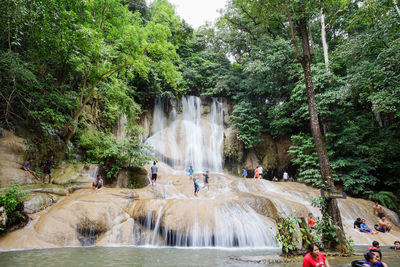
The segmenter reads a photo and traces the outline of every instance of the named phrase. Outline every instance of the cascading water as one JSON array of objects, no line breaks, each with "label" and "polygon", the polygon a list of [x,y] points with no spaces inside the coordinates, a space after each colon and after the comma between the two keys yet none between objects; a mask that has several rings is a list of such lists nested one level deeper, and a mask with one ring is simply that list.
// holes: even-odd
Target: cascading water
[{"label": "cascading water", "polygon": [[187,96],[178,101],[161,98],[156,98],[153,116],[152,135],[145,141],[154,148],[155,155],[159,157],[161,161],[165,162],[177,170],[183,170],[191,166],[197,171],[203,171],[207,170],[217,172],[222,172],[222,153],[223,131],[223,104],[215,98],[211,98],[211,107],[206,107],[211,110],[207,113],[199,97],[191,96]]},{"label": "cascading water", "polygon": [[[159,168],[159,176],[155,188],[150,186],[139,189],[106,188],[100,191],[89,189],[78,190],[65,197],[33,220],[25,227],[0,238],[0,250],[84,245],[109,246],[135,245],[144,246],[219,247],[275,247],[276,219],[288,215],[303,217],[312,212],[316,217],[320,216],[319,210],[311,206],[308,198],[319,196],[319,191],[298,183],[276,183],[264,180],[238,178],[222,173],[222,154],[224,105],[217,99],[202,99],[190,96],[180,100],[158,98],[155,103],[151,135],[147,140],[161,161],[156,164]],[[370,244],[370,235],[353,230],[353,220],[361,214],[369,222],[375,222],[376,218],[371,209],[372,203],[361,199],[349,198],[345,200],[338,200],[346,233],[351,235],[356,244]],[[193,196],[193,182],[181,171],[187,169],[191,164],[196,171],[195,176],[199,181],[201,187],[198,198]],[[399,239],[397,225],[393,232],[374,236],[377,241],[388,244]],[[203,187],[201,171],[210,170],[210,186],[208,190]],[[98,165],[91,165],[83,176],[94,179],[98,171]],[[393,223],[399,220],[394,213],[387,211]]]}]

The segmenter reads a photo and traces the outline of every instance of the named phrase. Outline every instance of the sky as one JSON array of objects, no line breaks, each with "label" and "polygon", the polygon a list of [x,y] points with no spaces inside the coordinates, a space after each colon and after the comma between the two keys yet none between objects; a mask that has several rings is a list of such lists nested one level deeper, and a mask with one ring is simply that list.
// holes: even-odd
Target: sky
[{"label": "sky", "polygon": [[[173,4],[178,15],[188,23],[197,29],[201,25],[203,25],[207,21],[214,22],[215,19],[221,15],[217,11],[217,10],[225,7],[227,0],[167,0],[172,4]],[[152,1],[147,0],[147,3],[152,2]]]}]

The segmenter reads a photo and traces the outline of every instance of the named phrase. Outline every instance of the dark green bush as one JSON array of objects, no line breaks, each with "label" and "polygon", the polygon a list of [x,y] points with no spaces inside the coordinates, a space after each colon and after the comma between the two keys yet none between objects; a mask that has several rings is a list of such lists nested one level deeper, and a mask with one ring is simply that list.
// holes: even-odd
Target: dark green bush
[{"label": "dark green bush", "polygon": [[6,188],[4,190],[0,195],[0,206],[4,207],[6,211],[8,218],[6,228],[10,227],[10,226],[14,225],[24,219],[26,218],[23,212],[24,206],[25,193],[21,188],[19,183],[14,183],[12,187]]}]

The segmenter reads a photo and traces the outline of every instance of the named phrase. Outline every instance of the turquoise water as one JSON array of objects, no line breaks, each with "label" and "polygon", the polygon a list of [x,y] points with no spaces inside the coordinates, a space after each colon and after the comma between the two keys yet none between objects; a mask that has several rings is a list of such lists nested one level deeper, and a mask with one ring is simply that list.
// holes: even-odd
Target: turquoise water
[{"label": "turquoise water", "polygon": [[[0,266],[4,267],[9,266],[22,266],[26,267],[35,266],[135,266],[260,266],[265,264],[254,262],[247,262],[234,259],[243,256],[258,256],[277,255],[281,251],[278,249],[267,249],[254,250],[234,249],[174,248],[166,247],[162,248],[156,247],[152,248],[140,247],[87,247],[85,248],[64,248],[0,252]],[[391,267],[400,266],[400,252],[396,252],[392,251],[387,248],[383,248],[384,261]],[[348,266],[351,261],[357,259],[361,259],[361,256],[356,256],[349,258],[329,258],[332,267]],[[296,263],[278,264],[268,264],[268,266],[287,267],[296,267],[301,266],[301,262]],[[357,251],[363,253],[365,248],[358,246]]]}]

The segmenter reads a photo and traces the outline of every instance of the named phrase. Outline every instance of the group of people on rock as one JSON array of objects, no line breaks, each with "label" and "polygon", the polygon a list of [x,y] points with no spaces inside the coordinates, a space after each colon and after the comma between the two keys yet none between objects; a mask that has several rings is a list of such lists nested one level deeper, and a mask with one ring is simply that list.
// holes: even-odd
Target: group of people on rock
[{"label": "group of people on rock", "polygon": [[[263,179],[263,167],[261,166],[256,166],[256,168],[254,170],[254,176],[251,178],[256,179]],[[287,172],[284,172],[283,175],[283,181],[285,182],[290,181],[288,182],[293,182],[293,177],[289,177]],[[242,177],[246,179],[247,177],[248,179],[248,172],[246,168],[243,168],[242,171]],[[272,180],[272,181],[277,182],[280,180],[275,176],[274,176]]]},{"label": "group of people on rock", "polygon": [[383,233],[387,232],[391,232],[390,231],[392,227],[392,224],[386,220],[386,216],[384,210],[384,208],[378,203],[380,202],[375,202],[374,207],[373,205],[374,215],[378,216],[377,224],[373,225],[376,231],[374,231],[368,227],[368,226],[365,219],[357,218],[354,222],[354,228],[362,232],[374,234],[378,234],[379,232]]},{"label": "group of people on rock", "polygon": [[[48,183],[52,185],[52,178],[51,169],[54,163],[53,158],[53,156],[50,156],[43,164],[43,168],[42,183],[46,183],[45,182],[46,175],[48,178]],[[31,168],[32,162],[33,164],[33,160],[34,159],[30,158],[28,160],[23,163],[22,169],[27,172],[34,177],[37,181],[41,182],[39,178],[36,174]],[[104,184],[103,180],[101,177],[101,175],[97,175],[96,179],[94,180],[92,184],[92,188],[97,190],[102,189],[102,188]]]},{"label": "group of people on rock", "polygon": [[[194,187],[194,196],[197,197],[200,190],[200,187],[197,181],[197,178],[194,177],[194,171],[192,166],[191,165],[188,171],[189,175],[189,179],[193,181]],[[203,173],[204,179],[204,187],[202,188],[206,188],[207,187],[208,192],[209,190],[209,172],[208,170]]]},{"label": "group of people on rock", "polygon": [[[192,166],[190,166],[190,167],[188,170],[188,175],[190,180],[193,181],[194,189],[194,196],[197,197],[200,190],[200,187],[197,181],[197,178],[194,177],[194,170]],[[155,186],[156,184],[158,171],[158,167],[156,166],[156,162],[154,161],[152,166],[151,167],[151,178],[152,186]],[[206,186],[208,191],[209,189],[209,172],[208,170],[203,173],[204,179],[204,187],[202,188],[206,188]]]},{"label": "group of people on rock", "polygon": [[[53,156],[50,156],[43,164],[43,169],[42,182],[45,183],[45,179],[47,175],[48,177],[48,183],[50,184],[52,183],[51,170],[53,163]],[[26,161],[25,161],[22,167],[23,171],[24,170],[34,177],[34,179],[35,179],[40,182],[39,176],[38,178],[36,174],[31,168],[31,167],[33,160],[34,159],[30,158]]]}]

